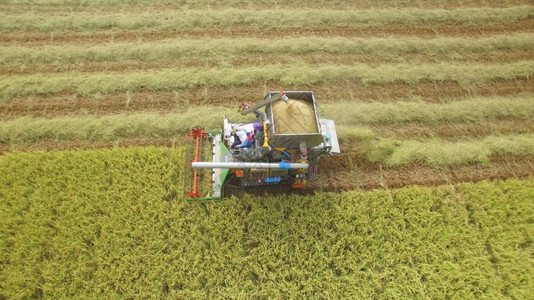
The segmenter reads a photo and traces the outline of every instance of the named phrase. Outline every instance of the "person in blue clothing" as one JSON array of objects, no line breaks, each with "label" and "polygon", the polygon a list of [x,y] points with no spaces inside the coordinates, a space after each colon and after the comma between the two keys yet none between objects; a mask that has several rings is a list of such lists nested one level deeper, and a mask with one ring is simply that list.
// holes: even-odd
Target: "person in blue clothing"
[{"label": "person in blue clothing", "polygon": [[234,142],[231,147],[231,148],[236,149],[249,148],[254,142],[254,131],[248,132],[244,130],[238,130],[234,135]]},{"label": "person in blue clothing", "polygon": [[256,122],[253,125],[254,129],[253,131],[247,132],[245,130],[241,130],[237,131],[234,135],[234,142],[231,146],[231,148],[236,149],[248,148],[252,146],[254,142],[254,138],[256,133],[256,131],[260,131],[263,130],[263,126],[260,123]]}]

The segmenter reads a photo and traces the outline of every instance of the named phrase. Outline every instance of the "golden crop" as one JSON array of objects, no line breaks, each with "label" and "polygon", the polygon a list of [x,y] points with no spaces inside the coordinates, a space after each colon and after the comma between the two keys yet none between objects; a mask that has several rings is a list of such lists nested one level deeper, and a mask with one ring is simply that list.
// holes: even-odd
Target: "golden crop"
[{"label": "golden crop", "polygon": [[221,202],[191,203],[182,199],[183,148],[172,149],[151,147],[141,148],[134,147],[125,149],[12,153],[0,157],[0,258],[0,294],[8,298],[45,297],[49,298],[170,297],[178,298],[247,297],[298,298],[320,297],[329,298],[502,297],[527,298],[534,286],[534,268],[528,261],[533,250],[534,180],[530,179],[472,183],[428,188],[416,186],[393,190],[355,191],[340,193],[320,193],[314,196],[283,195],[279,196],[232,198]]}]

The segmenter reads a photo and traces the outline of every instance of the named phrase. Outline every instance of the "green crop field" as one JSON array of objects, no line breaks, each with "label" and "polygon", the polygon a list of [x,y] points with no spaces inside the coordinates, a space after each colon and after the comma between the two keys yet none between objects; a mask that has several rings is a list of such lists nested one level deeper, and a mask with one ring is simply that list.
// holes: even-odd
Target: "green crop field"
[{"label": "green crop field", "polygon": [[[2,0],[0,13],[0,298],[285,298],[453,298],[528,299],[534,286],[534,17],[532,0],[481,1],[477,0],[314,0],[278,1],[256,0]],[[190,141],[185,135],[191,127],[201,126],[209,130],[220,129],[224,115],[234,122],[248,121],[237,112],[239,102],[258,103],[268,91],[314,90],[320,115],[335,120],[342,154],[323,158],[318,165],[318,180],[300,195],[246,196],[213,203],[187,203],[182,196],[184,151]]]}]

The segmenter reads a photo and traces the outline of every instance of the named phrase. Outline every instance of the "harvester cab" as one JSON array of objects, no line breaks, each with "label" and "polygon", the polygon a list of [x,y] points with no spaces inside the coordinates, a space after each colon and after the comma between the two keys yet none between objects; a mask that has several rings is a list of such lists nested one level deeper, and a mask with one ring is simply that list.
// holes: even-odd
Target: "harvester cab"
[{"label": "harvester cab", "polygon": [[[194,139],[194,147],[186,161],[186,170],[184,188],[186,199],[219,199],[226,195],[240,195],[244,192],[256,192],[287,190],[302,188],[311,180],[316,180],[318,159],[325,154],[334,154],[340,152],[334,121],[318,116],[314,92],[309,91],[292,91],[288,92],[269,92],[261,102],[252,106],[245,102],[241,103],[239,111],[244,117],[253,112],[255,118],[242,123],[232,123],[224,116],[222,130],[206,132],[201,128],[193,128],[189,134]],[[209,157],[209,161],[201,161],[205,156]],[[201,145],[208,145],[207,150]]]}]

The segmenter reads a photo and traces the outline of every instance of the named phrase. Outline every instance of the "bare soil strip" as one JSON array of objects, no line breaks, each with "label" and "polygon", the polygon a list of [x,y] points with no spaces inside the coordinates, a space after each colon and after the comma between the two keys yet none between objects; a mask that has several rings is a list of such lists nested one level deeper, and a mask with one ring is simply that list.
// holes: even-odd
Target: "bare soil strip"
[{"label": "bare soil strip", "polygon": [[500,156],[492,157],[492,163],[488,166],[473,165],[451,168],[441,169],[418,165],[390,168],[385,167],[380,164],[370,163],[359,155],[350,154],[328,157],[319,162],[318,171],[319,177],[311,191],[321,190],[328,191],[350,190],[359,188],[368,189],[398,188],[404,186],[417,185],[430,186],[451,184],[465,182],[475,182],[485,180],[499,180],[511,178],[521,178],[534,176],[534,157],[510,157]]},{"label": "bare soil strip", "polygon": [[417,96],[424,101],[434,103],[441,103],[468,96],[508,96],[526,94],[534,94],[534,79],[524,80],[501,81],[482,86],[465,87],[453,82],[447,82],[433,83],[425,82],[412,86],[404,84],[391,84],[380,86],[365,86],[357,80],[349,80],[345,82],[324,83],[311,86],[304,85],[290,86],[281,86],[276,83],[266,82],[262,85],[254,86],[245,86],[238,89],[230,87],[197,88],[189,90],[179,90],[172,92],[151,92],[141,91],[131,94],[123,93],[113,94],[100,98],[83,97],[69,94],[63,94],[51,96],[31,96],[14,99],[8,103],[0,103],[0,121],[25,116],[44,117],[51,118],[59,116],[70,116],[90,114],[98,116],[102,115],[140,111],[155,111],[168,112],[182,110],[185,106],[221,105],[226,107],[236,105],[243,101],[258,102],[268,90],[313,90],[319,102],[334,102],[338,100],[349,100],[370,102],[412,99]]},{"label": "bare soil strip", "polygon": [[480,37],[506,33],[523,32],[530,33],[534,32],[534,18],[522,21],[491,25],[471,26],[460,26],[452,24],[428,25],[423,24],[407,25],[385,25],[377,27],[362,28],[340,27],[312,27],[295,29],[287,28],[271,28],[263,29],[247,26],[236,26],[224,28],[207,28],[167,31],[122,31],[118,32],[108,31],[100,31],[92,33],[71,32],[61,33],[19,32],[0,33],[0,45],[24,44],[24,46],[59,45],[67,43],[76,44],[84,43],[94,45],[98,43],[107,43],[117,41],[155,41],[164,39],[185,37],[189,38],[202,37],[221,38],[225,37],[232,38],[242,37],[269,38],[279,38],[283,36],[305,36],[328,37],[336,36],[352,38],[359,37],[417,36],[423,38],[430,38],[439,36],[468,37]]},{"label": "bare soil strip", "polygon": [[58,65],[52,64],[24,64],[20,66],[10,65],[0,65],[0,74],[11,75],[19,75],[41,73],[82,72],[120,72],[134,70],[163,69],[167,68],[210,67],[224,67],[230,65],[234,67],[276,63],[287,64],[292,64],[296,62],[304,62],[308,64],[322,64],[326,63],[341,64],[367,63],[374,64],[401,63],[410,62],[414,63],[453,62],[466,62],[509,63],[521,60],[529,60],[534,58],[534,52],[521,50],[504,50],[487,53],[468,53],[457,55],[442,55],[430,56],[421,54],[413,55],[391,56],[351,54],[328,54],[322,53],[289,55],[285,54],[252,54],[244,56],[215,57],[197,58],[180,57],[172,61],[145,62],[139,61],[97,62],[85,62],[77,64]]}]

